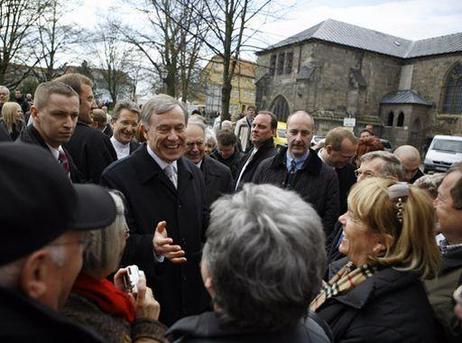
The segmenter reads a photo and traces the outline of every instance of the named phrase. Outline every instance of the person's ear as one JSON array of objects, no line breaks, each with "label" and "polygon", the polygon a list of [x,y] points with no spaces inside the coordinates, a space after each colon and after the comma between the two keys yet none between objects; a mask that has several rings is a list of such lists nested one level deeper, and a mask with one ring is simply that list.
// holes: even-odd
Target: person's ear
[{"label": "person's ear", "polygon": [[393,238],[391,235],[387,234],[378,234],[377,236],[377,240],[373,248],[373,253],[377,256],[381,255],[381,253],[386,251],[388,247],[392,246]]},{"label": "person's ear", "polygon": [[331,154],[332,150],[332,146],[331,145],[327,145],[326,144],[325,149],[328,154]]},{"label": "person's ear", "polygon": [[148,140],[148,130],[149,128],[147,126],[146,127],[144,123],[141,123],[140,125],[141,131],[145,139]]},{"label": "person's ear", "polygon": [[34,105],[32,105],[30,109],[31,115],[34,121],[38,120],[38,115],[39,111],[37,107]]},{"label": "person's ear", "polygon": [[211,277],[207,275],[204,281],[204,285],[206,289],[211,296],[214,294],[214,290],[213,281]]},{"label": "person's ear", "polygon": [[43,298],[47,292],[47,283],[48,279],[53,277],[50,273],[50,258],[49,253],[46,249],[41,249],[34,252],[26,258],[22,267],[19,278],[19,287],[26,296],[37,300]]}]

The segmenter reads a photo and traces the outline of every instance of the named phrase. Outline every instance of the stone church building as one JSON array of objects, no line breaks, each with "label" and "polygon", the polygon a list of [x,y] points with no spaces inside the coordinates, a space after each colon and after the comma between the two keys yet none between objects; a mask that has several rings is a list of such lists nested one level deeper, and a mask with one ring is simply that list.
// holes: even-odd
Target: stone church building
[{"label": "stone church building", "polygon": [[356,133],[367,124],[373,124],[376,132],[383,138],[389,139],[395,146],[408,143],[420,148],[435,134],[462,135],[462,33],[421,40],[413,41],[329,19],[267,48],[257,52],[256,91],[256,104],[259,109],[270,109],[284,122],[288,115],[297,110],[305,110],[314,115],[317,134],[324,134],[333,127],[342,126],[344,118],[356,118]]}]

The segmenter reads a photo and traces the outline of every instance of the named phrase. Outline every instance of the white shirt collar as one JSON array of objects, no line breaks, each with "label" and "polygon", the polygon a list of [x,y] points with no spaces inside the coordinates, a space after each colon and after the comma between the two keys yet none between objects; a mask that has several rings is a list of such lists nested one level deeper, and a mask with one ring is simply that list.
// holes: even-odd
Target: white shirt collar
[{"label": "white shirt collar", "polygon": [[148,154],[152,157],[162,170],[164,170],[168,165],[172,165],[173,168],[176,173],[177,173],[177,161],[174,161],[170,163],[164,161],[150,148],[149,144],[146,144]]},{"label": "white shirt collar", "polygon": [[118,160],[129,155],[130,153],[130,142],[126,144],[123,144],[116,139],[115,139],[113,135],[110,139],[111,142],[116,152]]},{"label": "white shirt collar", "polygon": [[57,150],[56,148],[55,148],[51,146],[47,143],[46,144],[48,147],[54,158],[57,160],[59,159],[59,154],[62,150],[63,153],[64,151],[60,145]]}]

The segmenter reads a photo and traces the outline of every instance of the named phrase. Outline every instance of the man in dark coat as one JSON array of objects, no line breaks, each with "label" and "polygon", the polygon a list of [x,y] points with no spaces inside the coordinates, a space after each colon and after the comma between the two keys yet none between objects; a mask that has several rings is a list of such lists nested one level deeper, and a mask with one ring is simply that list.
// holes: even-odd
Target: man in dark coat
[{"label": "man in dark coat", "polygon": [[185,132],[186,146],[185,157],[191,160],[196,166],[200,168],[204,176],[207,198],[207,203],[209,208],[213,202],[218,199],[221,195],[232,192],[233,179],[230,171],[228,167],[210,157],[205,154],[205,132],[203,128],[197,124],[193,124],[189,123]]},{"label": "man in dark coat", "polygon": [[93,84],[90,79],[80,74],[74,73],[70,73],[55,79],[68,85],[76,91],[79,95],[80,100],[79,117],[75,131],[69,142],[65,145],[72,157],[77,167],[87,182],[98,183],[103,170],[110,164],[117,159],[116,153],[108,137],[98,130],[90,127],[92,121],[91,116],[91,110],[95,105],[92,89]]},{"label": "man in dark coat", "polygon": [[342,127],[338,127],[329,131],[325,140],[325,146],[319,151],[318,155],[324,163],[335,168],[339,182],[339,197],[340,207],[339,214],[344,214],[347,210],[347,198],[351,187],[356,181],[356,177],[354,173],[355,168],[351,163],[352,158],[355,156],[358,144],[357,139],[350,130]]},{"label": "man in dark coat", "polygon": [[239,191],[246,182],[252,182],[252,180],[259,164],[267,158],[274,156],[277,152],[274,146],[273,136],[275,136],[277,127],[277,118],[273,113],[266,111],[260,111],[253,121],[252,123],[251,140],[254,147],[243,157],[241,161],[237,179],[234,187],[235,191]]},{"label": "man in dark coat", "polygon": [[20,142],[37,145],[45,149],[52,154],[55,158],[63,167],[72,181],[76,183],[82,182],[82,177],[74,163],[71,156],[63,146],[63,144],[68,142],[72,135],[76,126],[79,110],[79,99],[78,95],[72,88],[67,85],[57,81],[50,81],[39,85],[35,93],[35,103],[31,108],[31,113],[33,120],[32,125],[27,126],[22,132],[18,140]]},{"label": "man in dark coat", "polygon": [[208,306],[207,294],[202,284],[199,265],[203,235],[208,223],[208,211],[205,193],[205,184],[200,170],[190,161],[183,157],[185,142],[186,112],[178,101],[168,95],[156,95],[144,105],[141,113],[142,127],[147,137],[147,144],[144,144],[131,155],[124,159],[118,161],[105,170],[101,179],[103,185],[120,190],[125,195],[127,202],[127,222],[131,231],[122,264],[136,264],[146,273],[148,285],[153,288],[155,296],[162,308],[160,321],[168,325],[185,316],[200,313]]},{"label": "man in dark coat", "polygon": [[331,232],[338,218],[339,203],[338,196],[338,181],[334,169],[326,165],[322,162],[314,151],[309,148],[314,129],[314,122],[311,116],[302,110],[290,115],[287,121],[287,127],[288,147],[282,149],[278,154],[263,161],[258,168],[253,179],[254,183],[270,183],[285,188],[293,190],[299,194],[303,199],[311,204],[321,218],[326,236]]},{"label": "man in dark coat", "polygon": [[210,156],[220,162],[226,165],[230,169],[232,176],[235,181],[237,180],[240,162],[244,154],[240,152],[237,146],[237,140],[236,136],[231,132],[226,130],[222,130],[217,133],[217,147]]},{"label": "man in dark coat", "polygon": [[28,102],[24,95],[23,95],[21,90],[17,89],[15,91],[15,100],[21,107],[23,114],[23,115],[27,113],[28,112],[30,107]]},{"label": "man in dark coat", "polygon": [[73,324],[58,312],[64,304],[82,265],[82,258],[86,243],[82,231],[102,228],[110,224],[115,220],[116,212],[114,201],[108,192],[98,185],[72,185],[64,172],[51,155],[42,148],[28,144],[1,143],[0,148],[0,203],[2,210],[0,214],[0,229],[3,245],[0,251],[0,316],[2,320],[0,327],[0,342],[102,342],[98,337],[82,328]]},{"label": "man in dark coat", "polygon": [[404,181],[412,184],[419,178],[424,175],[420,168],[421,163],[421,159],[419,151],[412,145],[402,145],[396,149],[393,153],[399,158],[403,167],[404,175]]}]

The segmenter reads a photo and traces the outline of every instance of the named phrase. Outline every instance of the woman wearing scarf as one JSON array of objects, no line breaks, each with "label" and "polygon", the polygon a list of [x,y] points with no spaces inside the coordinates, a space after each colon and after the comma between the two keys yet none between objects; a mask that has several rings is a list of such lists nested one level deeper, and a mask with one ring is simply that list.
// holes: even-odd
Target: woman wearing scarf
[{"label": "woman wearing scarf", "polygon": [[352,189],[348,198],[348,211],[338,219],[343,225],[344,237],[338,249],[347,257],[335,262],[329,266],[330,281],[324,284],[319,294],[312,302],[310,308],[329,324],[333,332],[335,342],[435,342],[435,330],[432,312],[420,277],[430,277],[435,274],[440,262],[440,256],[434,237],[433,227],[435,222],[434,211],[431,200],[425,192],[414,186],[385,179],[370,178],[359,183]]},{"label": "woman wearing scarf", "polygon": [[91,243],[85,251],[82,269],[74,285],[70,296],[63,312],[72,320],[98,333],[107,342],[164,342],[165,327],[157,321],[160,310],[159,304],[153,297],[151,289],[147,287],[144,273],[140,271],[140,279],[137,285],[138,291],[136,295],[128,293],[124,286],[123,277],[127,272],[127,268],[120,269],[114,276],[114,284],[106,279],[112,273],[117,269],[121,259],[129,233],[124,214],[124,205],[120,193],[111,192],[117,208],[117,216],[114,223],[102,230],[89,232]]}]

